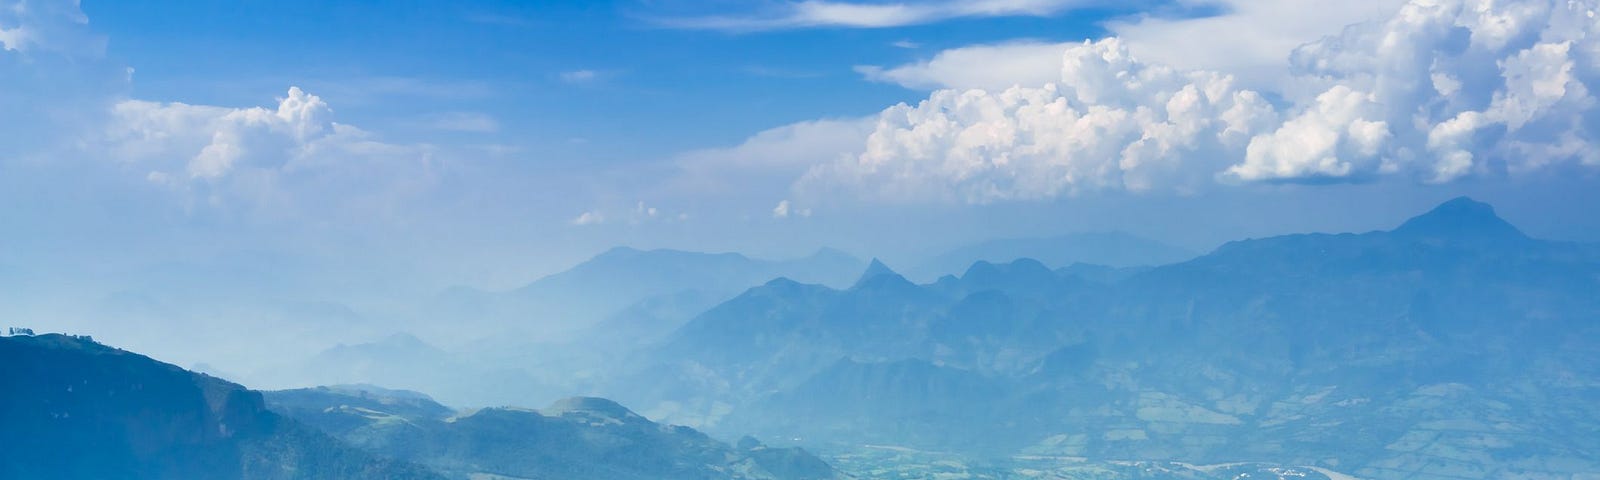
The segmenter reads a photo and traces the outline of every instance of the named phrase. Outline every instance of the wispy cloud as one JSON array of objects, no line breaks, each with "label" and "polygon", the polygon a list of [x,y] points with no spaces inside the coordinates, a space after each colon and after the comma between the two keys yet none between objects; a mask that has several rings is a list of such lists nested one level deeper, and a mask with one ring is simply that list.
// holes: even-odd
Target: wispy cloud
[{"label": "wispy cloud", "polygon": [[585,69],[561,72],[558,76],[562,82],[573,84],[583,84],[595,82],[601,78],[601,73],[595,70]]},{"label": "wispy cloud", "polygon": [[1016,85],[1037,86],[1059,80],[1063,54],[1074,43],[1045,43],[1033,41],[1018,41],[992,45],[974,45],[941,51],[932,58],[921,62],[891,67],[865,65],[855,67],[855,71],[872,81],[898,84],[908,88],[929,90],[943,88],[1002,90]]},{"label": "wispy cloud", "polygon": [[569,222],[573,225],[582,226],[604,224],[605,219],[600,213],[592,211],[588,211],[581,214]]},{"label": "wispy cloud", "polygon": [[537,22],[533,19],[529,17],[499,13],[471,13],[462,17],[468,22],[486,25],[491,25],[524,28],[536,26]]},{"label": "wispy cloud", "polygon": [[793,206],[789,200],[785,199],[780,201],[772,210],[772,217],[781,219],[790,217],[792,215],[802,217],[810,217],[813,211],[808,208],[797,208]]},{"label": "wispy cloud", "polygon": [[797,2],[786,2],[767,10],[727,15],[716,15],[655,19],[658,24],[671,28],[730,31],[761,31],[818,28],[886,28],[925,24],[960,18],[1009,17],[1025,16],[1042,17],[1055,15],[1068,10],[1094,4],[1096,0],[977,0],[959,1],[945,0],[911,3],[873,3],[821,0],[805,0]]},{"label": "wispy cloud", "polygon": [[500,127],[499,123],[493,116],[476,112],[446,112],[442,113],[427,115],[415,122],[416,126],[436,130],[460,132],[485,133],[493,133],[499,131]]},{"label": "wispy cloud", "polygon": [[780,68],[757,65],[751,65],[740,69],[745,73],[756,76],[763,77],[793,79],[816,78],[825,76],[824,73],[812,71]]}]

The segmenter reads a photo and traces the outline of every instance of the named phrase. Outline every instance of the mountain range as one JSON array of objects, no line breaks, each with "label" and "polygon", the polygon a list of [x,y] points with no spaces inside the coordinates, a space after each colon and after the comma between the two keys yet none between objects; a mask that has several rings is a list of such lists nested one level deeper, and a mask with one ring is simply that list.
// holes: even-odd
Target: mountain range
[{"label": "mountain range", "polygon": [[915,279],[935,279],[944,275],[960,273],[975,262],[1005,263],[1024,258],[1036,260],[1054,268],[1068,267],[1076,264],[1086,264],[1113,267],[1146,267],[1176,263],[1196,257],[1198,253],[1158,241],[1122,232],[1088,232],[1046,237],[992,239],[959,247],[939,254],[922,261],[906,271],[907,277]]},{"label": "mountain range", "polygon": [[0,478],[98,479],[103,478],[158,479],[379,479],[494,478],[774,480],[825,480],[843,477],[825,462],[799,448],[771,448],[750,438],[734,447],[687,427],[656,424],[606,399],[581,397],[562,400],[541,411],[509,407],[455,411],[420,393],[369,386],[322,387],[262,393],[74,335],[0,336],[0,362],[8,366],[0,381],[0,447],[8,459],[0,464]]},{"label": "mountain range", "polygon": [[[217,472],[226,478],[382,477],[523,478],[836,478],[835,464],[867,478],[1255,478],[1438,478],[1574,478],[1600,468],[1600,273],[1600,245],[1531,238],[1481,202],[1459,197],[1389,229],[1362,233],[1289,235],[1229,242],[1204,255],[1161,265],[1055,264],[1029,258],[974,262],[960,272],[917,284],[884,264],[825,252],[798,263],[754,261],[741,256],[616,249],[568,272],[481,304],[518,309],[581,294],[568,344],[531,341],[511,331],[436,348],[437,337],[398,335],[367,344],[341,345],[300,366],[329,382],[379,379],[388,387],[443,389],[455,405],[533,404],[557,391],[590,396],[557,400],[545,409],[449,407],[423,394],[365,386],[317,387],[262,393],[78,338],[57,335],[0,338],[10,372],[0,410],[0,449],[30,459],[0,476],[25,478],[56,470],[83,479],[124,471],[139,479]],[[104,445],[113,449],[71,451],[71,445]]]},{"label": "mountain range", "polygon": [[[542,333],[579,334],[601,323],[646,323],[655,328],[664,323],[669,332],[675,319],[688,316],[733,296],[752,285],[782,276],[835,286],[847,281],[864,265],[860,260],[836,249],[822,249],[806,257],[789,260],[762,260],[735,253],[704,253],[665,249],[645,250],[617,246],[567,270],[540,279],[510,291],[492,292],[463,287],[447,290],[424,307],[426,318],[451,318],[463,329],[471,327],[488,329],[527,328],[536,324]],[[654,322],[630,321],[632,316],[665,316]],[[690,312],[672,316],[667,310]]]},{"label": "mountain range", "polygon": [[879,443],[950,451],[1207,462],[1265,459],[1335,469],[1373,478],[1479,478],[1537,474],[1567,475],[1600,469],[1600,401],[1600,247],[1530,238],[1479,202],[1458,197],[1391,230],[1354,234],[1309,234],[1236,241],[1189,261],[1139,270],[1051,268],[1035,260],[974,264],[962,274],[918,285],[876,263],[846,290],[779,278],[697,315],[666,340],[637,354],[605,394],[639,406],[651,416],[723,432],[755,432],[767,438],[804,438],[817,444]]}]

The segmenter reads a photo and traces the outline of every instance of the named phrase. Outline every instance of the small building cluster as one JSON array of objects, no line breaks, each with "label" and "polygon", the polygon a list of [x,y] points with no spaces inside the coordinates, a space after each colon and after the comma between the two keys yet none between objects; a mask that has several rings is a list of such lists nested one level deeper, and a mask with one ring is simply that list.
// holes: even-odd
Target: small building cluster
[{"label": "small building cluster", "polygon": [[8,327],[6,333],[7,336],[31,336],[35,335],[34,331],[30,328],[16,327]]}]

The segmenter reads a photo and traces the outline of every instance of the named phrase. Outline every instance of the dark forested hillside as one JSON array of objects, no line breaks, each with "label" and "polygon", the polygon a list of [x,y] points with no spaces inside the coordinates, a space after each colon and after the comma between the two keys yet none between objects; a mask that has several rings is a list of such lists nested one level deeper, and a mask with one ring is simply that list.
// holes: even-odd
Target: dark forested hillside
[{"label": "dark forested hillside", "polygon": [[17,479],[320,479],[365,478],[377,479],[438,478],[432,472],[401,462],[383,459],[344,445],[325,434],[266,410],[261,394],[222,380],[191,372],[138,355],[101,345],[83,337],[49,335],[0,337],[0,393],[0,450],[7,459],[0,463],[0,478]]}]

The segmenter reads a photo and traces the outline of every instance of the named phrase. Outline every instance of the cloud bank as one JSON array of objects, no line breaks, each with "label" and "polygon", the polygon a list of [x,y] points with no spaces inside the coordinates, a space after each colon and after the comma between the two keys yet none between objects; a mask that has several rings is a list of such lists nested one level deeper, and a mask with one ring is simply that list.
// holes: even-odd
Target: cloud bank
[{"label": "cloud bank", "polygon": [[1600,166],[1594,143],[1600,132],[1600,114],[1589,91],[1600,82],[1600,21],[1595,0],[1413,0],[1384,20],[1351,25],[1341,32],[1293,49],[1279,103],[1240,85],[1233,75],[1213,70],[1179,68],[1139,59],[1138,52],[1116,37],[1064,47],[1057,77],[1038,86],[1037,72],[1027,68],[999,69],[1017,77],[1017,86],[1004,86],[1004,76],[960,75],[964,61],[991,53],[978,47],[948,51],[925,63],[891,69],[867,69],[867,77],[916,87],[943,86],[915,105],[901,104],[881,111],[861,153],[814,166],[793,186],[797,192],[821,199],[843,193],[889,201],[951,201],[972,203],[1053,198],[1105,190],[1185,192],[1220,184],[1362,182],[1386,176],[1428,183],[1448,182],[1468,177],[1518,174],[1560,165]]}]

